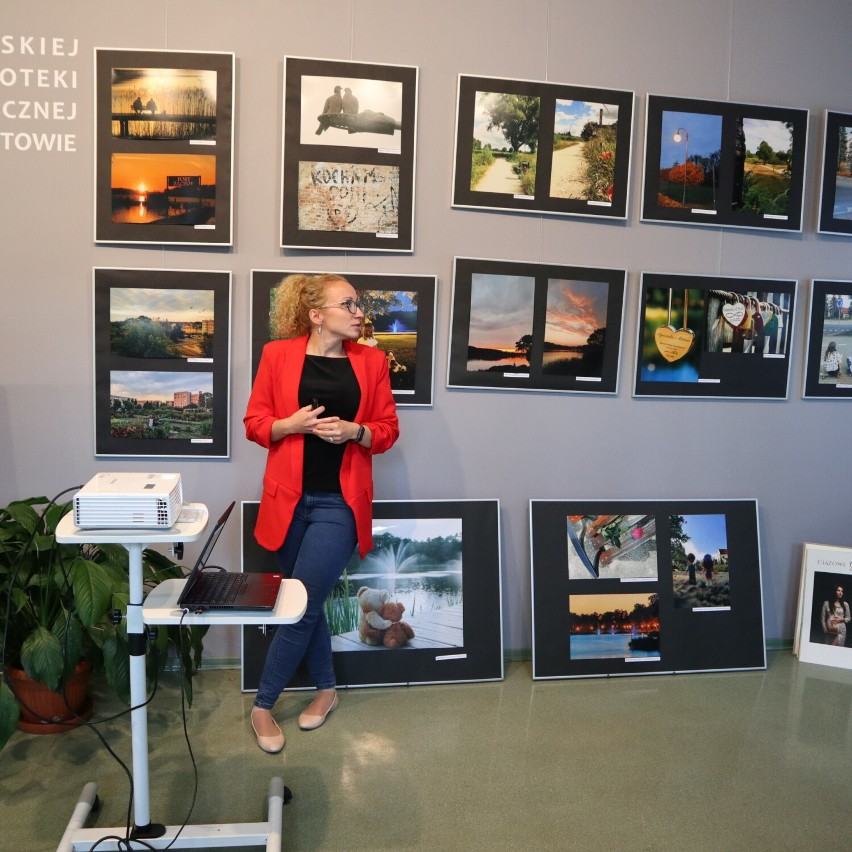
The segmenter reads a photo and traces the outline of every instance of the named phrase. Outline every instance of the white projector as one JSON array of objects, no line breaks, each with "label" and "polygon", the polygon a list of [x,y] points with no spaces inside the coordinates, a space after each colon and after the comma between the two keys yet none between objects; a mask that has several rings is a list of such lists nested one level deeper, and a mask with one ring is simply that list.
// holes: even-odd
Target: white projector
[{"label": "white projector", "polygon": [[114,473],[104,472],[96,475],[77,492],[73,499],[74,521],[79,528],[104,528],[127,529],[140,528],[163,529],[171,527],[176,523],[183,504],[181,478],[179,473]]}]

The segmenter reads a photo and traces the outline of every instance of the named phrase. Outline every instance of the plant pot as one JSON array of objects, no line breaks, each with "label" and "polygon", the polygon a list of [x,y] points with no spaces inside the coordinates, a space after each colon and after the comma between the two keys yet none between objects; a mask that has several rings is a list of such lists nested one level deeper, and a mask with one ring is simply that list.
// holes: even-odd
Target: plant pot
[{"label": "plant pot", "polygon": [[27,733],[40,734],[58,733],[70,730],[92,716],[92,703],[87,691],[91,664],[87,661],[81,661],[65,685],[65,694],[51,691],[43,684],[30,678],[23,670],[7,667],[6,672],[19,704],[20,714],[17,728]]}]

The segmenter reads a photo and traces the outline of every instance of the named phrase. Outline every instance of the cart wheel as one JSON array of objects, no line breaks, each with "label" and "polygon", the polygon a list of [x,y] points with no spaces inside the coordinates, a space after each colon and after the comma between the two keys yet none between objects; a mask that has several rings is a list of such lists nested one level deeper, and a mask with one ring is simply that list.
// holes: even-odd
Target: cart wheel
[{"label": "cart wheel", "polygon": [[290,788],[285,785],[283,788],[283,795],[282,800],[284,805],[288,804],[292,800],[293,796],[292,792],[291,792]]}]

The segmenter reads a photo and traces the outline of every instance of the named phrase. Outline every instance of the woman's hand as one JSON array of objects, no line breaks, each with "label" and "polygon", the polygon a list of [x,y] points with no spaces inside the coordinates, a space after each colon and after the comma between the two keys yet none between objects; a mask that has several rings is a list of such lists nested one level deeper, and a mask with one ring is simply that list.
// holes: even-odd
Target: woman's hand
[{"label": "woman's hand", "polygon": [[357,424],[348,421],[344,421],[337,417],[320,418],[313,430],[313,434],[320,438],[329,442],[338,444],[347,442],[355,438],[358,432],[359,428]]},{"label": "woman's hand", "polygon": [[[272,441],[277,441],[289,435],[298,434],[317,434],[316,430],[318,425],[322,420],[321,415],[325,410],[324,406],[313,407],[308,405],[298,409],[289,417],[277,420],[273,423],[271,433]],[[325,418],[326,421],[336,421],[340,418]]]}]

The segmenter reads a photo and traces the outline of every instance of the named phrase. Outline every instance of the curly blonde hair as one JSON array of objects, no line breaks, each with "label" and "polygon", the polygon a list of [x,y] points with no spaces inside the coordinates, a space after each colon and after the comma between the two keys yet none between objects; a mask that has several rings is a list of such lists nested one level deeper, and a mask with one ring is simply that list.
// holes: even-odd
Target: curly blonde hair
[{"label": "curly blonde hair", "polygon": [[347,280],[339,275],[328,273],[322,274],[292,274],[283,279],[273,291],[270,313],[270,331],[273,339],[279,339],[296,337],[309,333],[313,325],[309,316],[311,310],[321,307],[325,302],[327,285],[334,282]]}]

